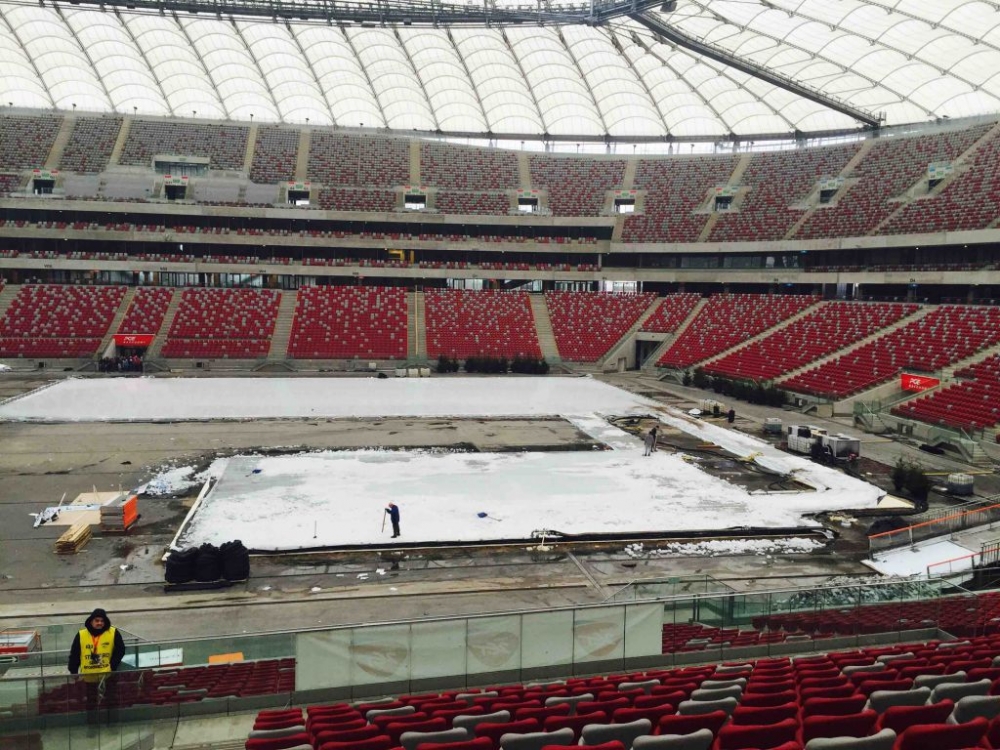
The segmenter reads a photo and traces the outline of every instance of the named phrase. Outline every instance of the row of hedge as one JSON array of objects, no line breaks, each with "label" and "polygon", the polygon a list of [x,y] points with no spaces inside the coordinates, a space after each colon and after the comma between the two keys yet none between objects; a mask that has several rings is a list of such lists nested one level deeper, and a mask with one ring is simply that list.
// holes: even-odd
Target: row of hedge
[{"label": "row of hedge", "polygon": [[[549,372],[550,366],[544,358],[539,359],[523,357],[516,357],[512,359],[482,355],[468,357],[464,361],[464,371],[468,373],[502,374],[506,373],[544,375]],[[462,367],[461,360],[440,354],[437,365],[437,373],[449,373],[458,372]]]},{"label": "row of hedge", "polygon": [[719,394],[754,404],[778,407],[783,406],[786,402],[786,394],[783,390],[751,380],[739,380],[709,375],[699,368],[692,373],[688,371],[684,373],[682,381],[684,385],[712,391]]}]

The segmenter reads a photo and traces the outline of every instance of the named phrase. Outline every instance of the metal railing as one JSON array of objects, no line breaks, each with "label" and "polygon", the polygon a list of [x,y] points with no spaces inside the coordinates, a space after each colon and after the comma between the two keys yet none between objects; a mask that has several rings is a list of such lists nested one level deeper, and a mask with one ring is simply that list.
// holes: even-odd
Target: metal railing
[{"label": "metal railing", "polygon": [[967,503],[955,508],[942,509],[924,514],[925,519],[919,523],[869,536],[869,556],[873,557],[880,552],[899,547],[912,546],[918,542],[940,536],[944,536],[977,526],[992,525],[1000,520],[1000,504],[995,496],[985,500]]}]

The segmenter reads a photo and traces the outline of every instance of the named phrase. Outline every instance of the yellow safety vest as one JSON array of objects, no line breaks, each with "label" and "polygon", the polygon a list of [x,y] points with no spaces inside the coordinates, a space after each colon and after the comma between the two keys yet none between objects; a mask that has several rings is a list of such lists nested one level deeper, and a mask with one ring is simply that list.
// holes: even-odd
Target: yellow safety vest
[{"label": "yellow safety vest", "polygon": [[109,627],[106,631],[95,637],[85,628],[79,631],[80,651],[80,674],[85,676],[106,674],[111,672],[111,661],[114,648],[116,631],[115,627]]}]

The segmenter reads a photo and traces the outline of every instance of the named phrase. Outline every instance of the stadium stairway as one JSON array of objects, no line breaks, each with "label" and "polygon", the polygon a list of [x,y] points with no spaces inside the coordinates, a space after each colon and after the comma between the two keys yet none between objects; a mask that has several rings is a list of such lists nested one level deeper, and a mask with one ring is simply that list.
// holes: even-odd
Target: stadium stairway
[{"label": "stadium stairway", "polygon": [[[802,373],[820,366],[830,361],[846,355],[877,339],[909,324],[921,319],[935,310],[937,306],[923,306],[914,313],[907,316],[865,338],[855,342],[850,345],[786,373],[774,382],[779,388],[783,382],[795,377]],[[887,385],[883,383],[867,392],[852,395],[849,400],[866,400],[862,397],[870,398],[871,392]]]},{"label": "stadium stairway", "polygon": [[[853,171],[867,156],[874,144],[874,140],[869,139],[862,142],[861,148],[854,155],[845,165],[837,176],[846,179]],[[784,239],[788,240],[794,237],[801,227],[806,223],[816,210],[819,210],[819,202],[807,209],[789,229],[786,233]],[[837,201],[836,195],[833,201],[827,205],[835,206]]]},{"label": "stadium stairway", "polygon": [[[421,361],[426,360],[427,356],[425,316],[425,297],[423,291],[414,291],[409,302],[410,312],[407,329],[407,354],[409,358],[415,358]],[[418,335],[423,332],[423,336]]]},{"label": "stadium stairway", "polygon": [[118,331],[136,294],[137,287],[128,287],[121,304],[115,315],[107,332],[102,339],[96,353],[98,358],[102,356],[110,344],[114,336]]},{"label": "stadium stairway", "polygon": [[545,301],[544,294],[528,294],[534,319],[537,337],[543,358],[551,364],[561,362],[552,327],[551,321]]},{"label": "stadium stairway", "polygon": [[0,292],[0,320],[4,317],[11,303],[21,289],[21,285],[17,285],[7,284]]},{"label": "stadium stairway", "polygon": [[[604,357],[598,360],[597,365],[602,371],[607,371],[607,366],[610,362],[613,370],[619,358],[623,356],[628,357],[634,350],[635,336],[648,319],[654,314],[662,302],[662,298],[657,296],[617,343],[612,346]],[[636,367],[642,363],[635,363]]]},{"label": "stadium stairway", "polygon": [[249,175],[252,169],[253,161],[260,124],[252,123],[248,131],[247,141],[244,158],[243,171]]},{"label": "stadium stairway", "polygon": [[295,179],[298,181],[304,181],[308,179],[308,170],[311,145],[311,130],[308,128],[304,128],[300,131],[295,173]]},{"label": "stadium stairway", "polygon": [[[743,176],[750,164],[752,156],[750,153],[745,153],[740,157],[739,161],[727,181],[727,185],[739,185]],[[698,242],[703,243],[708,241],[716,224],[719,219],[720,214],[712,210],[708,216],[707,220],[698,237]],[[743,201],[743,196],[738,196],[733,199],[735,204],[737,205]],[[700,200],[704,201],[705,196],[702,196]]]},{"label": "stadium stairway", "polygon": [[673,333],[668,335],[646,360],[642,365],[642,369],[647,372],[657,372],[656,364],[667,350],[684,332],[698,316],[710,299],[706,297],[699,300],[693,308],[688,316],[678,327]]},{"label": "stadium stairway", "polygon": [[119,165],[121,155],[123,151],[129,135],[133,119],[127,116],[123,118],[122,126],[119,131],[118,136],[108,161],[108,168]]},{"label": "stadium stairway", "polygon": [[286,361],[288,345],[297,302],[298,293],[294,291],[287,290],[282,293],[277,314],[266,364],[282,363]]},{"label": "stadium stairway", "polygon": [[171,327],[174,319],[180,306],[182,290],[178,289],[173,294],[170,303],[164,316],[162,324],[146,354],[146,360],[158,358],[167,338],[167,334]]},{"label": "stadium stairway", "polygon": [[76,124],[76,116],[67,115],[63,117],[62,123],[44,164],[44,168],[49,169],[56,169],[60,165],[63,153],[71,137]]},{"label": "stadium stairway", "polygon": [[[1000,135],[1000,122],[981,137],[953,161],[955,171],[946,177],[929,192],[922,195],[920,199],[931,199],[944,191],[952,181],[961,178],[964,172],[963,165],[974,160],[976,153],[982,146]],[[900,201],[894,210],[872,229],[868,234],[873,235],[879,234],[883,227],[889,226],[898,215],[917,199],[914,195],[916,189],[926,181],[923,175],[916,185],[912,186],[906,191],[907,199]]]}]

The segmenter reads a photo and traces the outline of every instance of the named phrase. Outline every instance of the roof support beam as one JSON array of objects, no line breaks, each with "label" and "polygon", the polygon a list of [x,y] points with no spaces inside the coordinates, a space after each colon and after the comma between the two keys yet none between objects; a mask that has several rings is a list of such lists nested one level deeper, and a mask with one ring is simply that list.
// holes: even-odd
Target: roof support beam
[{"label": "roof support beam", "polygon": [[120,24],[122,29],[131,41],[135,49],[146,65],[150,75],[155,83],[170,116],[176,116],[169,98],[164,88],[155,68],[151,63],[144,50],[133,33],[126,20],[120,13],[118,8],[114,8],[114,12]]},{"label": "roof support beam", "polygon": [[786,76],[760,66],[730,53],[716,46],[696,39],[678,30],[653,13],[647,12],[630,14],[631,18],[673,44],[734,68],[754,77],[853,118],[871,128],[879,128],[882,121],[881,117],[855,107],[814,90]]}]

